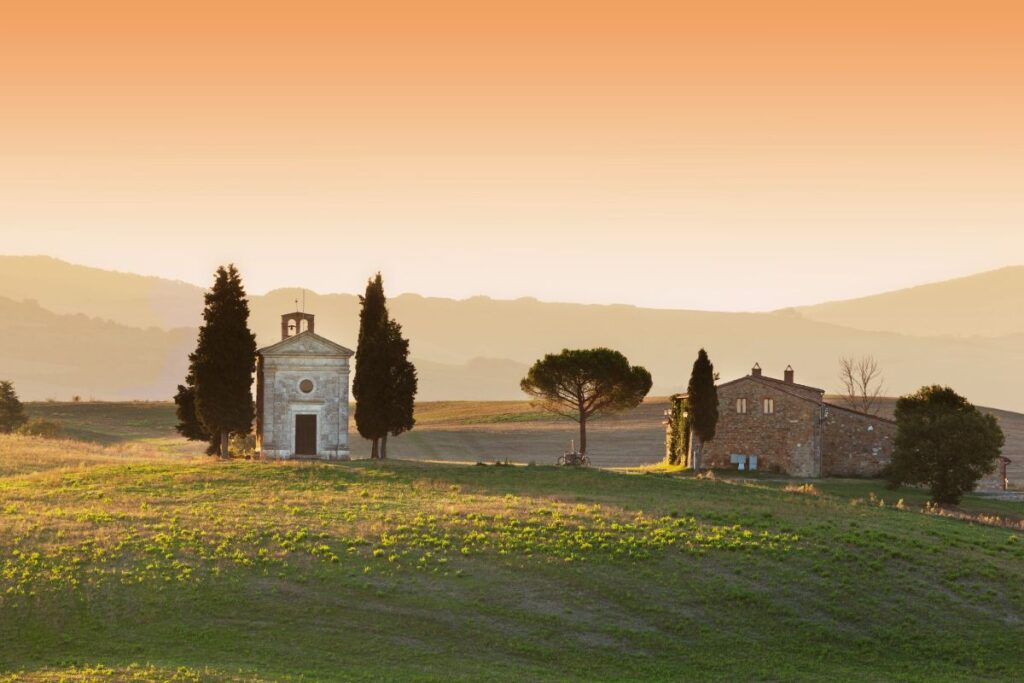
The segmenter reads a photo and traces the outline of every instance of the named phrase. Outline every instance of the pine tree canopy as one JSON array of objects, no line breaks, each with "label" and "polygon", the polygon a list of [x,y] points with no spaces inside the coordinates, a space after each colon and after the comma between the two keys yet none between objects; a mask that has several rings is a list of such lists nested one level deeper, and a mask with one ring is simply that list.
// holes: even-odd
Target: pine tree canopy
[{"label": "pine tree canopy", "polygon": [[12,432],[25,423],[28,419],[23,405],[19,399],[11,381],[0,381],[0,433],[8,433]]},{"label": "pine tree canopy", "polygon": [[586,454],[586,422],[603,414],[621,411],[639,405],[652,387],[652,377],[644,367],[630,365],[625,355],[608,347],[582,350],[564,349],[560,354],[548,354],[534,364],[520,384],[521,389],[536,400],[537,405],[548,411],[574,419],[580,424],[580,453]]},{"label": "pine tree canopy", "polygon": [[719,405],[715,377],[714,367],[710,360],[706,351],[702,348],[699,352],[693,367],[688,387],[687,398],[690,429],[703,441],[710,441],[714,438],[717,426]]},{"label": "pine tree canopy", "polygon": [[205,294],[204,324],[200,329],[197,347],[192,357],[191,373],[194,378],[194,401],[196,413],[203,429],[210,435],[224,435],[229,433],[246,434],[251,431],[254,414],[254,406],[251,393],[252,375],[255,370],[256,342],[248,327],[249,306],[239,273],[233,265],[218,268],[213,288]]}]

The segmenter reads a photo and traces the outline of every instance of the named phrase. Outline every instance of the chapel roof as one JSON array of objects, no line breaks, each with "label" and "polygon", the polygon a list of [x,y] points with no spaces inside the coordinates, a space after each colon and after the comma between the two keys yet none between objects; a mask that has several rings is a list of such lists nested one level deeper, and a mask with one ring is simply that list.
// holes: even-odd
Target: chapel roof
[{"label": "chapel roof", "polygon": [[354,356],[354,351],[347,348],[308,330],[289,337],[272,345],[260,349],[256,352],[261,356],[274,355],[327,355],[349,357]]}]

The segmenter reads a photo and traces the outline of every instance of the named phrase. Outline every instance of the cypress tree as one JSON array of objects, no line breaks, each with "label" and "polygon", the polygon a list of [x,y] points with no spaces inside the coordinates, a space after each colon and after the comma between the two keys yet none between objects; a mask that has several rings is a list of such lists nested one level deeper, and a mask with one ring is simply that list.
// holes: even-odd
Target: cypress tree
[{"label": "cypress tree", "polygon": [[718,418],[718,399],[714,368],[705,350],[701,348],[694,364],[689,382],[687,398],[691,435],[690,446],[694,455],[689,459],[695,468],[700,466],[699,456],[704,442],[714,440]]},{"label": "cypress tree", "polygon": [[403,337],[401,325],[396,320],[388,319],[387,324],[386,340],[385,344],[388,360],[388,369],[389,377],[387,402],[387,430],[381,438],[380,458],[387,458],[387,435],[396,436],[412,429],[415,423],[414,410],[415,396],[418,389],[418,380],[416,368],[408,359],[409,349],[409,341]]},{"label": "cypress tree", "polygon": [[204,325],[200,328],[197,347],[191,358],[194,381],[194,406],[199,423],[211,438],[219,440],[220,457],[228,457],[228,440],[230,433],[247,434],[251,431],[255,411],[251,392],[252,376],[255,369],[256,341],[248,326],[249,306],[238,270],[232,265],[218,268],[213,287],[205,296]]},{"label": "cypress tree", "polygon": [[198,417],[195,406],[195,380],[193,367],[195,354],[190,354],[190,367],[184,385],[178,385],[178,391],[174,398],[178,422],[176,426],[178,433],[190,440],[208,442],[207,454],[211,455],[217,453],[220,448],[219,434],[215,439],[208,433]]},{"label": "cypress tree", "polygon": [[355,419],[357,429],[362,437],[372,441],[371,458],[380,458],[380,442],[389,430],[389,411],[390,377],[387,347],[388,327],[388,316],[381,274],[377,273],[368,283],[364,295],[359,298],[362,305],[356,355],[356,365],[352,393],[356,400]]},{"label": "cypress tree", "polygon": [[20,400],[11,381],[0,381],[0,433],[8,433],[12,432],[25,423],[28,419]]}]

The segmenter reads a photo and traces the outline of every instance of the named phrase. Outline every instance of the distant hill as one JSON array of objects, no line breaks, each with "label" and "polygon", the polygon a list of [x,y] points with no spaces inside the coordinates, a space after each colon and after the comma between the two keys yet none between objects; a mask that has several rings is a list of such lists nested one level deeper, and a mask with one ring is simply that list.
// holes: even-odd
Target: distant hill
[{"label": "distant hill", "polygon": [[204,290],[194,285],[178,281],[75,265],[47,256],[0,256],[0,296],[18,301],[33,300],[52,312],[64,314],[82,314],[135,327],[158,327],[166,329],[197,326],[201,320]]},{"label": "distant hill", "polygon": [[[949,383],[977,403],[1024,411],[1024,396],[1017,389],[1024,381],[1024,333],[1006,337],[950,336],[925,337],[855,329],[812,318],[809,312],[739,313],[647,309],[630,306],[547,303],[532,299],[496,300],[485,297],[456,300],[405,294],[389,299],[389,306],[411,340],[411,353],[421,372],[421,400],[523,398],[517,385],[529,364],[544,354],[567,347],[607,346],[619,349],[634,362],[646,366],[654,376],[653,394],[665,395],[684,389],[697,348],[706,346],[724,380],[744,374],[758,361],[769,375],[780,376],[787,363],[795,365],[798,381],[837,391],[837,357],[872,353],[882,364],[890,393],[904,393],[927,383]],[[0,343],[0,377],[15,379],[23,395],[33,399],[66,398],[76,394],[105,398],[168,398],[183,375],[202,305],[200,287],[74,266],[50,259],[21,260],[18,279],[3,269],[0,297],[37,299],[37,304],[8,301],[0,306],[0,328],[9,332]],[[347,346],[355,347],[359,306],[357,295],[305,293],[306,310],[316,314],[316,331]],[[282,289],[251,297],[251,326],[263,346],[279,340],[281,313],[293,310],[301,289]],[[190,325],[182,328],[140,329],[158,319]],[[981,278],[997,287],[1008,286],[1006,280]],[[77,305],[85,315],[62,315]],[[85,316],[108,318],[116,323],[90,320]],[[0,256],[0,266],[16,262]]]},{"label": "distant hill", "polygon": [[[460,383],[473,383],[473,399],[512,399],[522,397],[517,386],[521,371],[541,355],[564,347],[605,345],[619,350],[654,373],[654,394],[667,394],[684,389],[697,348],[705,345],[724,379],[744,374],[758,361],[769,375],[780,376],[787,363],[796,366],[798,380],[832,391],[838,390],[837,358],[845,354],[874,354],[884,369],[890,391],[902,393],[932,382],[950,383],[976,401],[1011,409],[1024,409],[1024,401],[1014,384],[1024,379],[1024,347],[977,340],[916,337],[851,329],[810,320],[795,313],[726,313],[646,309],[629,306],[544,303],[532,299],[498,300],[480,297],[460,301],[403,294],[390,300],[388,305],[410,338],[413,355],[419,359],[447,365],[444,377],[426,374],[423,384],[431,399],[470,397],[446,390]],[[306,292],[306,309],[317,313],[316,330],[344,344],[354,345],[358,321],[358,298],[348,295],[318,295]],[[263,344],[274,340],[279,332],[279,313],[293,306],[298,290],[278,290],[253,299],[253,326]],[[491,363],[486,383],[476,367],[462,365],[479,358],[510,360],[502,369]]]},{"label": "distant hill", "polygon": [[13,380],[22,399],[69,398],[76,394],[84,399],[169,399],[181,378],[187,356],[194,343],[195,333],[192,329],[162,330],[155,328],[141,329],[79,315],[59,315],[30,302],[23,303],[0,297],[0,378]]},{"label": "distant hill", "polygon": [[917,336],[1000,337],[1024,334],[1024,266],[1016,266],[971,276],[862,298],[800,307],[795,310],[809,319],[863,330],[884,331]]}]

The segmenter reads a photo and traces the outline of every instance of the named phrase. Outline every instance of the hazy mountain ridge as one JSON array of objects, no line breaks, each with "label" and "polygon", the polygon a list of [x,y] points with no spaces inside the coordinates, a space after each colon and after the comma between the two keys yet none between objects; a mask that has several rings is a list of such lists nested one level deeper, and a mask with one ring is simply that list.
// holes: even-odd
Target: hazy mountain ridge
[{"label": "hazy mountain ridge", "polygon": [[0,377],[13,380],[23,399],[69,398],[77,394],[84,399],[169,399],[180,381],[195,339],[195,329],[184,328],[168,331],[152,327],[145,330],[82,315],[56,314],[32,302],[16,302],[0,296],[0,325],[4,331],[0,336]]},{"label": "hazy mountain ridge", "polygon": [[[1015,388],[1024,378],[1024,351],[1018,335],[996,338],[919,337],[854,329],[812,319],[806,312],[732,313],[647,309],[630,306],[545,303],[533,299],[495,300],[484,297],[456,300],[405,294],[389,299],[389,306],[411,340],[412,355],[420,369],[422,399],[521,399],[518,383],[529,364],[542,355],[565,347],[606,345],[621,350],[634,362],[645,366],[654,374],[654,394],[667,394],[684,388],[696,349],[706,346],[724,380],[746,373],[758,361],[769,375],[780,376],[787,363],[796,366],[798,380],[835,392],[837,357],[846,354],[875,354],[885,370],[890,393],[902,393],[932,382],[949,383],[979,403],[1019,410],[1024,409],[1024,399]],[[139,289],[140,277],[85,268],[90,284],[78,285],[83,268],[48,259],[41,268],[27,272],[12,293],[0,288],[0,297],[34,292],[40,304],[0,304],[0,322],[19,339],[0,342],[0,377],[12,377],[26,397],[39,399],[77,394],[102,398],[168,398],[183,375],[196,328],[142,330],[125,321],[147,321],[163,313],[176,320],[201,316],[202,289],[182,283],[170,283],[168,288]],[[354,348],[358,323],[359,297],[347,294],[320,295],[306,291],[305,308],[316,315],[316,331],[344,345]],[[279,339],[281,313],[293,310],[303,290],[282,289],[251,297],[251,326],[263,346]],[[110,315],[119,323],[106,323],[79,315],[56,315],[45,308],[64,309],[82,300],[85,290],[95,295],[82,303],[88,316]],[[63,298],[54,278],[75,294]],[[112,299],[102,302],[94,297],[109,291]],[[12,257],[0,257],[0,266],[6,266]],[[171,317],[167,306],[182,308]]]},{"label": "hazy mountain ridge", "polygon": [[793,309],[809,319],[858,329],[886,331],[918,336],[949,336],[961,338],[986,337],[995,338],[1024,335],[1024,266],[1014,266],[975,275],[849,300],[822,303]]},{"label": "hazy mountain ridge", "polygon": [[167,329],[198,326],[202,320],[203,289],[192,284],[167,279],[77,265],[46,256],[0,256],[0,296],[17,301],[30,300],[57,314],[81,314],[139,328],[154,327]]}]

